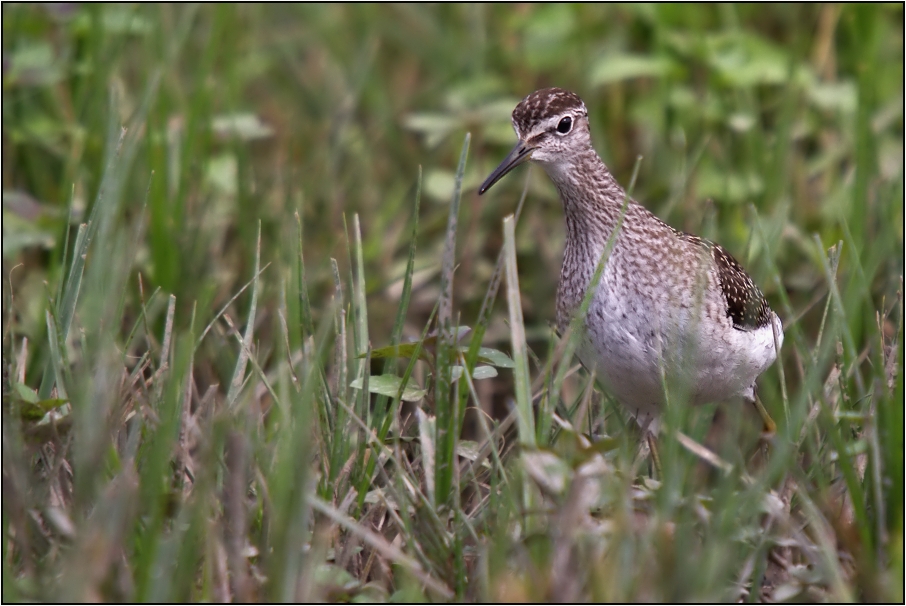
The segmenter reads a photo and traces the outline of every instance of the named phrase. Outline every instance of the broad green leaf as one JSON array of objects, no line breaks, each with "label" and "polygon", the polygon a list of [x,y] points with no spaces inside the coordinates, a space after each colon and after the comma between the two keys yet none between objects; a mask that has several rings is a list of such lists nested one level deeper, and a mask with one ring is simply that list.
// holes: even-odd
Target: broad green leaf
[{"label": "broad green leaf", "polygon": [[[417,348],[418,343],[412,342],[414,343],[406,343],[395,346],[388,346],[373,350],[372,349],[371,356],[372,359],[388,358],[393,357],[411,358],[414,354]],[[360,354],[358,358],[365,358],[368,354]]]},{"label": "broad green leaf", "polygon": [[[492,378],[498,376],[497,369],[492,366],[479,366],[474,369],[472,377],[477,380]],[[455,365],[451,367],[451,380],[456,381],[463,376],[463,367],[460,365]]]},{"label": "broad green leaf", "polygon": [[413,113],[406,116],[403,121],[404,128],[421,133],[440,135],[444,136],[454,129],[460,127],[460,121],[454,116],[448,114],[424,112],[426,113]]},{"label": "broad green leaf", "polygon": [[388,601],[388,597],[387,591],[380,583],[374,582],[369,582],[359,587],[357,594],[352,598],[351,603],[361,603],[366,604],[385,603]]},{"label": "broad green leaf", "polygon": [[722,77],[728,85],[738,87],[747,87],[762,84],[780,84],[787,81],[790,76],[790,58],[784,49],[755,34],[746,32],[738,34],[719,33],[706,39],[705,44],[708,54],[708,62]]},{"label": "broad green leaf", "polygon": [[607,55],[597,62],[591,69],[590,81],[592,85],[602,85],[625,80],[642,77],[657,77],[665,75],[671,66],[667,58],[625,54],[623,55]]},{"label": "broad green leaf", "polygon": [[703,161],[698,171],[696,186],[696,195],[703,199],[711,199],[723,203],[745,203],[760,194],[764,189],[764,180],[756,173],[741,174],[734,171],[723,170],[719,167]]},{"label": "broad green leaf", "polygon": [[315,568],[314,575],[314,580],[317,585],[331,587],[333,591],[341,590],[349,592],[358,588],[360,584],[358,580],[342,567],[327,563],[321,563]]},{"label": "broad green leaf", "polygon": [[479,366],[474,369],[472,377],[477,380],[478,380],[496,377],[498,373],[496,368],[492,366]]},{"label": "broad green leaf", "polygon": [[[492,365],[501,368],[514,368],[515,364],[512,358],[500,351],[492,348],[481,347],[479,350],[479,356],[478,360],[483,363]],[[464,353],[469,348],[463,348]]]},{"label": "broad green leaf", "polygon": [[269,138],[274,134],[274,130],[257,115],[248,111],[217,116],[212,119],[212,131],[219,137],[223,139],[229,139],[234,137],[242,141],[249,141]]},{"label": "broad green leaf", "polygon": [[[369,376],[368,392],[392,397],[396,397],[399,392],[402,381],[400,377],[390,374]],[[421,400],[426,394],[425,390],[417,387],[411,380],[403,390],[401,400],[413,402]],[[363,379],[356,379],[350,383],[350,387],[361,390],[363,387]]]},{"label": "broad green leaf", "polygon": [[9,55],[4,49],[4,89],[7,83],[31,86],[44,86],[56,83],[63,77],[62,63],[56,56],[52,45],[48,42],[26,43]]},{"label": "broad green leaf", "polygon": [[25,385],[20,383],[13,383],[15,394],[25,402],[30,403],[37,403],[39,398],[36,392]]},{"label": "broad green leaf", "polygon": [[464,458],[473,461],[477,460],[480,454],[481,450],[477,442],[469,440],[460,440],[456,446],[456,454]]},{"label": "broad green leaf", "polygon": [[102,24],[107,33],[114,35],[122,35],[126,34],[139,35],[143,35],[153,31],[154,23],[129,7],[113,5],[108,5],[102,16]]},{"label": "broad green leaf", "polygon": [[429,197],[437,201],[448,200],[454,189],[455,185],[455,178],[454,173],[448,170],[438,169],[426,171],[424,185],[424,190]]},{"label": "broad green leaf", "polygon": [[226,153],[212,157],[208,162],[205,172],[205,182],[211,189],[220,194],[227,196],[232,196],[236,194],[238,190],[238,162],[236,156],[230,153]]},{"label": "broad green leaf", "polygon": [[576,11],[570,6],[563,4],[543,4],[527,15],[528,19],[521,36],[523,40],[523,60],[530,70],[544,71],[561,69],[567,61],[573,60],[570,40],[574,39],[580,24]]},{"label": "broad green leaf", "polygon": [[[394,357],[411,358],[414,354],[418,345],[417,341],[409,343],[404,343],[397,346],[387,346],[372,350],[371,355],[371,359],[377,359]],[[432,334],[424,339],[422,349],[419,358],[428,361],[431,359],[431,354],[437,342],[437,334]],[[454,341],[459,342],[472,330],[467,326],[458,326],[453,328],[453,332],[455,336]],[[368,354],[361,354],[357,358],[363,358]]]},{"label": "broad green leaf", "polygon": [[549,451],[525,449],[521,456],[523,467],[528,474],[545,492],[555,495],[560,495],[565,491],[573,476],[573,471],[568,463],[555,454]]},{"label": "broad green leaf", "polygon": [[612,437],[603,437],[592,442],[590,446],[589,446],[581,451],[588,457],[589,457],[595,454],[603,454],[612,451],[620,447],[620,440]]},{"label": "broad green leaf", "polygon": [[69,399],[56,398],[52,398],[32,403],[28,402],[23,403],[21,411],[21,417],[25,420],[37,421],[43,419],[47,413],[63,406],[69,402]]},{"label": "broad green leaf", "polygon": [[49,412],[59,408],[70,401],[65,398],[51,398],[39,400],[37,392],[23,384],[19,383],[12,383],[13,391],[12,397],[14,401],[18,401],[21,407],[20,414],[23,419],[29,421],[39,421]]},{"label": "broad green leaf", "polygon": [[858,101],[858,94],[856,86],[853,82],[848,80],[840,82],[817,82],[808,88],[808,99],[817,107],[824,110],[834,110],[849,114],[856,110]]}]

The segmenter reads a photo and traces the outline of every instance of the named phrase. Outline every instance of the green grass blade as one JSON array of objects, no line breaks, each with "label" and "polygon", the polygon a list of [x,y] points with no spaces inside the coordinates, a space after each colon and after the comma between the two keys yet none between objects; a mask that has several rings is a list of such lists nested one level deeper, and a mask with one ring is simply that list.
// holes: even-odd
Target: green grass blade
[{"label": "green grass blade", "polygon": [[513,353],[513,358],[516,364],[514,370],[519,442],[533,448],[537,443],[535,431],[534,413],[532,405],[526,343],[516,258],[515,231],[515,218],[511,215],[503,220],[504,236],[504,249],[506,253],[506,269],[507,297]]},{"label": "green grass blade", "polygon": [[312,314],[307,282],[305,272],[305,266],[303,254],[303,233],[302,222],[300,214],[296,211],[295,215],[298,233],[298,282],[300,306],[300,325],[302,329],[302,339],[314,334],[314,326],[312,318]]},{"label": "green grass blade", "polygon": [[[412,213],[412,230],[410,238],[408,257],[403,279],[403,288],[394,323],[391,332],[390,343],[391,347],[399,345],[411,297],[412,285],[412,276],[414,271],[418,232],[419,212],[422,184],[422,169],[419,167]],[[369,425],[377,428],[380,441],[384,440],[390,428],[390,422],[399,404],[399,397],[392,403],[393,409],[388,412],[388,404],[392,400],[386,396],[379,396],[375,402],[373,420]],[[371,457],[358,487],[359,494],[358,509],[362,508],[367,491],[368,485],[373,475],[377,461]],[[398,361],[397,356],[391,356],[385,360],[383,372],[390,375],[396,368]],[[412,369],[410,368],[401,386],[405,386]],[[413,366],[418,357],[417,352],[411,361]],[[421,336],[423,341],[427,333]]]},{"label": "green grass blade", "polygon": [[471,139],[471,135],[467,133],[462,146],[447,221],[441,276],[441,290],[437,318],[437,345],[434,399],[436,419],[436,490],[442,503],[452,497],[455,451],[460,429],[456,407],[459,401],[451,396],[452,376],[451,353],[456,345],[456,336],[452,334],[453,318],[453,278],[456,255],[456,239],[463,178]]},{"label": "green grass blade", "polygon": [[251,299],[246,328],[243,338],[243,346],[240,350],[234,370],[226,400],[227,408],[232,408],[236,403],[241,388],[245,380],[245,372],[249,357],[248,353],[251,347],[255,328],[255,323],[259,292],[260,257],[261,235],[261,226],[259,221],[258,244],[256,251],[254,271],[254,276],[252,283]]}]

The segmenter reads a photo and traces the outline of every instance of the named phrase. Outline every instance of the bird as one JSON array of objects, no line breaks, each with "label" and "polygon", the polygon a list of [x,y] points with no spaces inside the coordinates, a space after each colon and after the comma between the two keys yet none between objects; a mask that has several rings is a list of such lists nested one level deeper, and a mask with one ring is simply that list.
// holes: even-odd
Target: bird
[{"label": "bird", "polygon": [[[556,187],[564,210],[566,234],[564,251],[556,298],[556,325],[563,335],[580,307],[587,290],[594,287],[576,351],[580,360],[650,435],[657,432],[672,383],[683,387],[672,392],[692,404],[744,401],[754,404],[762,415],[767,433],[777,428],[755,395],[756,380],[776,359],[783,342],[783,325],[756,284],[730,252],[714,242],[674,229],[628,195],[593,148],[586,105],[576,93],[560,88],[544,88],[527,95],[512,111],[512,124],[519,141],[479,188],[480,196],[516,167],[528,161],[541,166]],[[610,238],[614,240],[597,284],[590,284]]]}]

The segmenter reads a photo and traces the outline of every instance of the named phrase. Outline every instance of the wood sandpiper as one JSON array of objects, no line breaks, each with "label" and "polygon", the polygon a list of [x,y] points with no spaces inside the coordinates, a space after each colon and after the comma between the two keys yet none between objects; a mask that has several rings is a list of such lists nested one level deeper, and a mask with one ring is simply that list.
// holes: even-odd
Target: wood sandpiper
[{"label": "wood sandpiper", "polygon": [[479,188],[482,195],[512,169],[529,159],[541,165],[556,187],[565,212],[566,242],[556,300],[557,326],[564,333],[591,283],[611,233],[619,227],[615,241],[589,306],[578,350],[579,358],[644,427],[656,433],[658,415],[665,403],[665,378],[682,378],[687,400],[693,404],[744,400],[754,403],[763,414],[766,430],[774,427],[755,397],[755,379],[774,362],[783,340],[783,326],[759,289],[738,263],[722,246],[670,227],[628,196],[593,149],[586,106],[576,94],[559,88],[546,88],[529,94],[514,109],[511,120],[519,142]]}]

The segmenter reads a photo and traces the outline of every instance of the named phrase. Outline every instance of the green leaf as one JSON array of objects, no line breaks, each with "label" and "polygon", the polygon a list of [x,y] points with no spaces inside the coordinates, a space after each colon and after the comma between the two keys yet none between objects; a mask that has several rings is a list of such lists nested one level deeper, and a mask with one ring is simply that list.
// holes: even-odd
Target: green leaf
[{"label": "green leaf", "polygon": [[[400,387],[402,384],[402,379],[396,375],[388,374],[369,376],[368,391],[370,392],[395,398],[400,391]],[[426,395],[426,390],[420,388],[411,381],[409,381],[403,390],[401,400],[413,402],[421,400]],[[350,387],[361,390],[364,382],[363,379],[356,379],[350,383]]]},{"label": "green leaf", "polygon": [[241,141],[249,141],[269,138],[274,134],[274,130],[257,115],[249,112],[239,112],[235,113],[216,116],[212,119],[211,129],[218,138],[227,140],[235,137]]},{"label": "green leaf", "polygon": [[107,33],[114,35],[122,35],[126,34],[143,35],[153,31],[154,24],[149,20],[138,13],[130,7],[123,7],[110,4],[104,12],[102,18],[102,23]]},{"label": "green leaf", "polygon": [[387,602],[388,598],[387,590],[380,584],[376,582],[371,582],[365,584],[360,587],[357,594],[351,600],[352,603],[383,603]]},{"label": "green leaf", "polygon": [[35,404],[28,403],[24,403],[20,411],[21,418],[26,421],[38,421],[43,418],[45,413]]},{"label": "green leaf", "polygon": [[440,169],[434,169],[426,172],[424,184],[424,190],[428,196],[435,200],[449,200],[455,187],[455,176],[452,171]]},{"label": "green leaf", "polygon": [[58,409],[69,403],[69,400],[65,398],[51,398],[49,399],[41,400],[35,403],[36,407],[45,413]]},{"label": "green leaf", "polygon": [[783,48],[755,34],[749,33],[733,34],[721,33],[709,37],[705,42],[709,63],[721,76],[726,83],[735,87],[747,87],[763,84],[780,84],[786,82],[790,75],[790,58]]},{"label": "green leaf", "polygon": [[[61,80],[63,76],[62,63],[55,55],[52,45],[48,42],[43,42],[25,44],[18,48],[8,59],[4,51],[4,81],[27,86],[44,86],[51,85]],[[5,65],[9,63],[8,73]]]},{"label": "green leaf", "polygon": [[[414,355],[418,345],[417,341],[412,343],[407,343],[396,346],[388,346],[373,350],[371,353],[371,358],[376,359],[396,357],[410,358]],[[358,358],[364,358],[368,354],[360,354]]]},{"label": "green leaf", "polygon": [[217,193],[226,196],[235,196],[238,190],[238,162],[235,155],[229,153],[225,153],[220,155],[212,157],[208,162],[205,172],[204,178],[207,186]]},{"label": "green leaf", "polygon": [[582,449],[582,452],[586,460],[595,454],[602,454],[614,451],[620,446],[620,442],[617,438],[609,437],[603,437],[592,442],[590,446]]},{"label": "green leaf", "polygon": [[13,383],[13,399],[21,405],[20,414],[22,419],[28,421],[39,421],[49,412],[61,407],[70,401],[65,398],[51,398],[39,400],[37,392],[23,384],[17,383]]},{"label": "green leaf", "polygon": [[345,569],[335,565],[327,563],[321,563],[315,568],[314,575],[314,581],[318,586],[331,588],[334,592],[339,591],[351,592],[359,588],[360,582]]},{"label": "green leaf", "polygon": [[670,70],[670,62],[666,58],[637,55],[624,54],[622,55],[607,55],[600,60],[592,67],[590,81],[592,85],[598,86],[620,81],[643,77],[659,77],[665,75]]},{"label": "green leaf", "polygon": [[[376,359],[396,357],[411,358],[415,353],[418,347],[418,342],[399,344],[398,346],[387,346],[372,350],[371,354],[371,358]],[[424,338],[423,345],[419,358],[429,362],[432,358],[431,353],[436,345],[437,341],[437,335],[433,334]],[[452,329],[455,343],[461,341],[472,329],[467,326],[457,326]],[[357,358],[363,358],[368,354],[361,354]]]},{"label": "green leaf", "polygon": [[13,383],[13,386],[15,393],[22,401],[33,404],[38,402],[39,398],[36,392],[25,385],[20,383]]},{"label": "green leaf", "polygon": [[474,379],[478,380],[496,377],[498,373],[495,367],[491,366],[479,366],[474,369],[473,375],[472,375]]},{"label": "green leaf", "polygon": [[819,82],[808,88],[808,99],[817,107],[824,110],[839,111],[843,113],[850,114],[856,110],[858,101],[858,93],[855,84],[851,81],[844,81],[840,82]]},{"label": "green leaf", "polygon": [[570,41],[574,39],[580,24],[576,11],[570,6],[563,4],[542,4],[535,10],[530,12],[522,34],[524,63],[532,70],[542,71],[552,69],[560,69],[572,58]]},{"label": "green leaf", "polygon": [[428,112],[420,113],[416,112],[408,115],[404,118],[403,123],[404,127],[417,132],[424,133],[442,132],[444,134],[459,126],[459,122],[456,118],[444,113],[434,113]]},{"label": "green leaf", "polygon": [[456,446],[456,454],[464,458],[475,462],[479,457],[481,453],[481,448],[477,442],[469,440],[460,440]]},{"label": "green leaf", "polygon": [[[474,379],[478,380],[496,377],[498,374],[496,369],[492,366],[479,366],[474,369],[472,376]],[[456,381],[461,378],[463,371],[463,366],[459,365],[453,365],[451,368],[451,381]]]},{"label": "green leaf", "polygon": [[[478,361],[487,364],[501,368],[514,368],[515,364],[514,360],[502,352],[493,348],[480,347],[478,355]],[[468,348],[463,348],[462,352],[466,352]]]},{"label": "green leaf", "polygon": [[523,452],[521,457],[523,468],[536,484],[549,494],[556,495],[563,494],[573,478],[573,471],[570,465],[560,457],[550,451],[526,448]]}]

